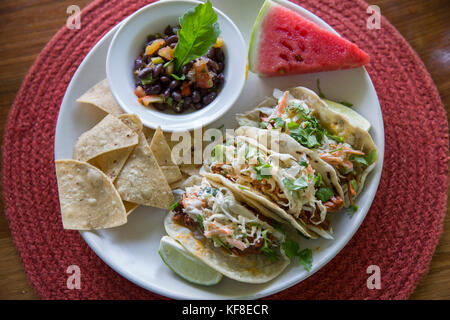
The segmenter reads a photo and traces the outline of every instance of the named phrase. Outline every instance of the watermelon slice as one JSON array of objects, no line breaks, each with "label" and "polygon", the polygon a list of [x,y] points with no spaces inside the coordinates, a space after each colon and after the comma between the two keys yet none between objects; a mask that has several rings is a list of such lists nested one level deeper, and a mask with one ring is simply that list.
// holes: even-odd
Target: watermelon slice
[{"label": "watermelon slice", "polygon": [[270,0],[266,0],[261,9],[253,28],[249,51],[249,69],[262,76],[275,76],[306,73],[336,70],[360,67],[366,64],[370,61],[369,55],[349,41],[331,32],[320,27],[289,8],[284,7]]}]

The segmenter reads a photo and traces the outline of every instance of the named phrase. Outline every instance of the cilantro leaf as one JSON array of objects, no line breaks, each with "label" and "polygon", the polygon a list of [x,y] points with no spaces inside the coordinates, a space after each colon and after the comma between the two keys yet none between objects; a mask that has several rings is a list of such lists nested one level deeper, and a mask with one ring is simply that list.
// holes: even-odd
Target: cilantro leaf
[{"label": "cilantro leaf", "polygon": [[300,177],[293,181],[287,178],[283,178],[283,183],[288,190],[290,191],[294,191],[306,188],[308,187],[308,182],[302,177]]},{"label": "cilantro leaf", "polygon": [[268,123],[266,122],[259,122],[258,127],[262,129],[266,129],[268,127]]},{"label": "cilantro leaf", "polygon": [[288,123],[288,127],[290,130],[295,129],[299,127],[299,124],[296,122],[292,121]]},{"label": "cilantro leaf", "polygon": [[210,1],[208,0],[206,3],[200,4],[186,12],[179,20],[181,28],[178,32],[178,36],[179,40],[174,50],[173,55],[176,60],[176,73],[181,75],[181,70],[183,66],[193,60],[206,54],[209,49],[215,44],[220,33],[220,29],[217,20],[217,15],[213,9]]},{"label": "cilantro leaf", "polygon": [[275,125],[278,128],[284,129],[285,127],[285,121],[280,117],[278,117],[274,119]]},{"label": "cilantro leaf", "polygon": [[298,253],[298,260],[301,265],[306,269],[304,270],[310,271],[312,266],[312,250],[308,248],[306,248]]},{"label": "cilantro leaf", "polygon": [[213,158],[213,161],[222,162],[223,162],[224,158],[224,156],[222,146],[223,145],[219,144],[215,146],[212,151],[211,154]]},{"label": "cilantro leaf", "polygon": [[178,201],[176,202],[169,207],[169,210],[172,211],[180,205]]},{"label": "cilantro leaf", "polygon": [[322,177],[320,173],[318,173],[317,176],[314,176],[314,185],[315,187],[319,186],[322,182]]},{"label": "cilantro leaf", "polygon": [[376,150],[374,149],[367,155],[365,157],[361,156],[351,155],[350,158],[351,161],[354,161],[366,167],[373,163],[376,159]]},{"label": "cilantro leaf", "polygon": [[291,240],[288,240],[282,243],[282,248],[286,255],[287,256],[291,259],[295,258],[299,250],[299,245],[295,242]]},{"label": "cilantro leaf", "polygon": [[353,178],[350,182],[352,186],[356,193],[357,189],[358,191],[358,186],[356,180],[354,179]]},{"label": "cilantro leaf", "polygon": [[264,178],[270,179],[272,176],[271,174],[266,174],[272,172],[269,170],[273,167],[269,164],[261,164],[259,165],[254,167],[255,170],[257,174],[256,179],[260,181],[261,180]]},{"label": "cilantro leaf", "polygon": [[298,261],[300,265],[301,265],[306,269],[304,270],[310,271],[312,266],[312,250],[308,248],[299,251],[299,245],[295,242],[291,240],[286,240],[286,241],[282,243],[282,248],[287,257],[291,259],[298,257]]},{"label": "cilantro leaf", "polygon": [[273,262],[278,260],[278,254],[270,248],[271,241],[268,238],[267,234],[268,230],[267,229],[261,232],[264,239],[264,243],[261,249],[261,251],[266,257],[269,261]]},{"label": "cilantro leaf", "polygon": [[323,187],[316,191],[316,197],[320,199],[323,202],[325,202],[331,199],[334,195],[333,191],[328,187]]},{"label": "cilantro leaf", "polygon": [[304,167],[308,167],[308,162],[306,160],[302,159],[300,159],[299,162],[300,165]]},{"label": "cilantro leaf", "polygon": [[358,206],[355,204],[351,205],[347,210],[347,213],[351,215],[352,215],[358,210]]}]

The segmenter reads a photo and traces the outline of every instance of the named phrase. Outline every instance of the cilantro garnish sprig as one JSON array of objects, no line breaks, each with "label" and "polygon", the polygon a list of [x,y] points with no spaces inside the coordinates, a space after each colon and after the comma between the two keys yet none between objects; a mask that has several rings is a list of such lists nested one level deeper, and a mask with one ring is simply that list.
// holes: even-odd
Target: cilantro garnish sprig
[{"label": "cilantro garnish sprig", "polygon": [[217,15],[213,9],[210,1],[208,0],[206,3],[197,5],[196,7],[189,10],[178,20],[181,28],[178,32],[178,42],[174,50],[173,55],[176,60],[175,70],[177,75],[181,75],[182,67],[191,61],[206,54],[211,47],[215,44],[220,33],[220,29],[217,20]]},{"label": "cilantro garnish sprig", "polygon": [[312,266],[312,250],[308,248],[301,250],[299,250],[299,246],[297,242],[290,240],[286,241],[282,243],[282,248],[286,255],[287,256],[291,259],[293,259],[297,257],[298,259],[299,264],[303,266],[305,270],[310,271]]}]

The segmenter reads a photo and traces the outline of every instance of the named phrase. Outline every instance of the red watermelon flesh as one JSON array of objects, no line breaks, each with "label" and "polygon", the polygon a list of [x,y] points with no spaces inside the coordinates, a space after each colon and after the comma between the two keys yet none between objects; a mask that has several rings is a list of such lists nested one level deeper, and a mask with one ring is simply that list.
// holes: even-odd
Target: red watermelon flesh
[{"label": "red watermelon flesh", "polygon": [[274,76],[318,72],[354,68],[367,64],[370,60],[369,55],[349,41],[331,32],[320,27],[294,11],[270,1],[266,1],[262,8],[254,27],[249,54],[249,66],[250,70],[264,76]]}]

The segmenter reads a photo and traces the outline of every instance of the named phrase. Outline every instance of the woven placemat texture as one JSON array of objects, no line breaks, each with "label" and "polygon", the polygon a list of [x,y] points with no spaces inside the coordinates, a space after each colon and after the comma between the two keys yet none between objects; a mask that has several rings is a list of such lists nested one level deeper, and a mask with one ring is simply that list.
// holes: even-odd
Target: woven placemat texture
[{"label": "woven placemat texture", "polygon": [[[448,126],[444,109],[436,88],[420,59],[392,25],[383,17],[380,30],[366,28],[367,4],[362,1],[305,0],[296,2],[325,20],[343,36],[356,43],[371,56],[371,63],[367,68],[378,94],[383,113],[386,139],[384,167],[378,191],[369,213],[358,231],[348,244],[334,259],[318,272],[303,282],[271,297],[275,299],[405,299],[411,294],[420,279],[426,272],[442,231],[446,209],[448,176]],[[44,48],[26,77],[11,109],[3,142],[2,179],[5,210],[13,238],[29,280],[40,297],[46,299],[153,299],[162,297],[139,287],[119,275],[98,258],[76,231],[63,230],[60,215],[54,166],[54,134],[59,109],[68,84],[82,60],[98,40],[117,23],[149,1],[99,0],[88,5],[82,12],[82,29],[75,31],[63,27]],[[81,290],[67,290],[67,267],[74,264],[83,269]],[[381,270],[382,289],[370,291],[366,285],[368,275],[365,271],[369,265],[378,265]]]}]

